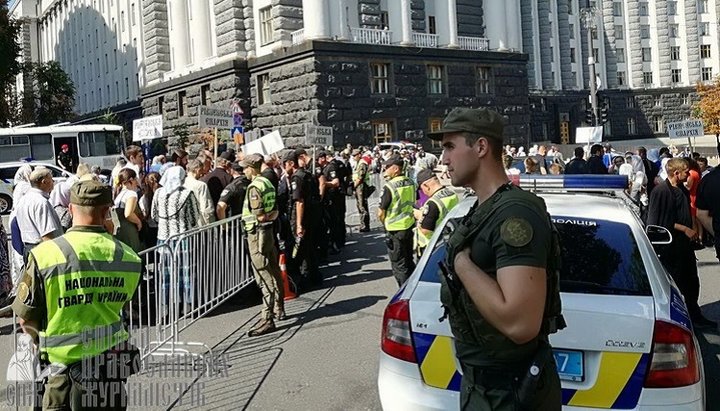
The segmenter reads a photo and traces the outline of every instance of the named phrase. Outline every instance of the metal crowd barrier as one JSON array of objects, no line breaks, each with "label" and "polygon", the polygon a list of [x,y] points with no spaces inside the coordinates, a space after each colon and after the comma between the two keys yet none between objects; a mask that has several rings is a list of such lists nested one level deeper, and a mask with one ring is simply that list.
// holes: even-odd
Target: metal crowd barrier
[{"label": "metal crowd barrier", "polygon": [[166,242],[139,253],[143,263],[142,281],[127,311],[127,319],[131,340],[141,351],[144,368],[154,363],[157,358],[183,356],[206,367],[208,372],[212,371],[214,357],[209,346],[202,342],[180,341],[179,334],[255,280],[241,229],[241,216],[236,216],[170,237]]}]

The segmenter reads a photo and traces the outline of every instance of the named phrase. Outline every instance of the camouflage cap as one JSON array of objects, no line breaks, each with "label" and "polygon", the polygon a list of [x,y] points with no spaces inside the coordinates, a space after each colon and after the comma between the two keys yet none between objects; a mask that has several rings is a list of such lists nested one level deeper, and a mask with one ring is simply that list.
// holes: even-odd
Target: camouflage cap
[{"label": "camouflage cap", "polygon": [[112,204],[112,191],[110,187],[94,180],[89,180],[85,181],[79,181],[71,187],[70,198],[70,202],[73,204],[83,206],[106,206]]},{"label": "camouflage cap", "polygon": [[501,141],[503,140],[504,122],[504,117],[495,111],[485,108],[471,109],[473,108],[456,107],[451,110],[442,123],[441,129],[427,135],[432,139],[438,141],[442,140],[444,134],[449,133],[467,132],[472,133],[479,134],[485,137]]}]

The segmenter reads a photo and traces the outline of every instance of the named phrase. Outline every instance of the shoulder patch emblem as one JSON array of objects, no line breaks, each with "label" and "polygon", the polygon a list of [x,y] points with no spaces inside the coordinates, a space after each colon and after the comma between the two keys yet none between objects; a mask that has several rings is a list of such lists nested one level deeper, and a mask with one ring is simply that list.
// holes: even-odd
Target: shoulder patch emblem
[{"label": "shoulder patch emblem", "polygon": [[332,170],[334,171],[330,171],[330,175],[332,179],[334,179],[338,176],[337,175],[336,171]]},{"label": "shoulder patch emblem", "polygon": [[25,304],[29,303],[28,299],[29,295],[29,288],[27,283],[23,281],[23,282],[19,283],[18,285],[17,294],[17,298]]},{"label": "shoulder patch emblem", "polygon": [[515,217],[507,219],[501,226],[500,235],[504,242],[513,247],[522,247],[528,244],[532,239],[534,234],[533,229],[529,222],[522,218]]},{"label": "shoulder patch emblem", "polygon": [[229,190],[226,189],[222,191],[220,197],[224,197],[228,195],[229,191]]},{"label": "shoulder patch emblem", "polygon": [[292,190],[297,190],[297,182],[293,181],[291,184],[292,188]]}]

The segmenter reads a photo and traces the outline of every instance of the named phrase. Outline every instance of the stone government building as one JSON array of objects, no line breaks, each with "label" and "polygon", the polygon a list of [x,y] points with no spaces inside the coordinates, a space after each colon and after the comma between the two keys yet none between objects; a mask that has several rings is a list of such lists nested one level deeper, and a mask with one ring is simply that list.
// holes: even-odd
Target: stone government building
[{"label": "stone government building", "polygon": [[[289,144],[298,144],[303,122],[334,127],[336,144],[365,144],[420,137],[439,126],[443,115],[453,106],[491,106],[508,116],[507,140],[514,145],[547,140],[560,142],[561,129],[567,129],[569,143],[574,141],[574,129],[584,124],[588,84],[586,28],[581,18],[583,7],[596,6],[593,54],[597,55],[601,102],[611,107],[606,133],[610,140],[664,135],[666,122],[688,117],[695,98],[694,83],[709,80],[719,71],[717,25],[720,0],[595,0],[92,0],[17,0],[10,12],[24,22],[23,59],[37,61],[58,60],[77,86],[76,109],[84,122],[95,122],[107,110],[113,110],[128,124],[135,118],[163,113],[166,136],[178,125],[196,126],[199,104],[227,107],[237,100],[245,113],[248,128],[278,128]],[[18,91],[29,82],[19,77]]]}]

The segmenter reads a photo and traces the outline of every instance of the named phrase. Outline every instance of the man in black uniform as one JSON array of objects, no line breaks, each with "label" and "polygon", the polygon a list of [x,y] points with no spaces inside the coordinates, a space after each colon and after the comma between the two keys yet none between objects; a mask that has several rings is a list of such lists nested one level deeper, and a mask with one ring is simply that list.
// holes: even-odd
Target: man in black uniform
[{"label": "man in black uniform", "polygon": [[587,166],[587,162],[584,158],[584,151],[583,147],[576,147],[574,150],[574,158],[566,165],[565,170],[565,174],[588,174]]},{"label": "man in black uniform", "polygon": [[319,181],[320,196],[322,200],[322,207],[326,211],[328,228],[330,233],[329,242],[331,248],[334,253],[338,252],[340,247],[344,246],[345,229],[344,222],[344,194],[340,191],[341,185],[339,171],[337,165],[333,162],[328,160],[328,154],[321,151],[318,155],[318,165],[321,170]]},{"label": "man in black uniform", "polygon": [[290,229],[294,239],[292,247],[286,246],[286,250],[291,249],[288,266],[289,272],[295,283],[301,288],[305,285],[320,285],[323,279],[319,271],[315,250],[316,239],[314,238],[316,233],[315,229],[318,223],[318,202],[315,193],[316,187],[313,183],[313,177],[305,170],[299,166],[300,161],[297,151],[288,151],[283,158],[285,171],[289,177],[288,198],[288,216],[290,223]]},{"label": "man in black uniform", "polygon": [[559,378],[547,336],[565,326],[561,313],[559,287],[559,244],[543,200],[509,182],[502,163],[504,121],[501,115],[488,109],[455,108],[446,117],[440,130],[429,137],[443,142],[443,164],[447,166],[453,186],[473,188],[478,200],[463,219],[456,224],[447,241],[447,257],[441,267],[441,287],[440,296],[454,334],[455,352],[463,371],[460,395],[460,408],[464,410],[561,410],[562,396]]},{"label": "man in black uniform", "polygon": [[717,258],[720,260],[720,167],[715,167],[712,171],[702,178],[697,190],[697,198],[696,202],[697,208],[697,219],[714,238],[714,244]]},{"label": "man in black uniform", "polygon": [[64,143],[61,147],[61,151],[57,157],[57,164],[64,170],[70,172],[74,172],[74,167],[72,155],[69,152],[69,145]]},{"label": "man in black uniform", "polygon": [[243,174],[243,167],[237,162],[233,162],[230,168],[233,179],[224,189],[221,193],[216,209],[216,213],[219,220],[229,217],[239,215],[242,213],[243,204],[248,186],[250,185],[250,180]]}]

